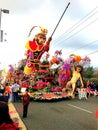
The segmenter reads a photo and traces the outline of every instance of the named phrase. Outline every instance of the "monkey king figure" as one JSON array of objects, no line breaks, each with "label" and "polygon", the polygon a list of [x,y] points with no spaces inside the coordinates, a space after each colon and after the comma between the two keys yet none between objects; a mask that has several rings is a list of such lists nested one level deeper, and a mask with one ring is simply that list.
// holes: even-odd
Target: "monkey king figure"
[{"label": "monkey king figure", "polygon": [[[44,53],[49,51],[50,43],[50,42],[52,39],[50,36],[46,42],[46,35],[48,31],[46,31],[48,30],[40,27],[40,31],[39,33],[35,35],[34,39],[32,41],[28,41],[26,44],[26,46],[25,46],[27,50],[26,52],[27,58],[27,62],[25,67],[24,68],[24,73],[28,75],[37,70],[38,70],[40,62],[40,60],[42,56]],[[38,26],[34,26],[30,31],[29,36],[30,36],[32,30],[36,27]]]}]

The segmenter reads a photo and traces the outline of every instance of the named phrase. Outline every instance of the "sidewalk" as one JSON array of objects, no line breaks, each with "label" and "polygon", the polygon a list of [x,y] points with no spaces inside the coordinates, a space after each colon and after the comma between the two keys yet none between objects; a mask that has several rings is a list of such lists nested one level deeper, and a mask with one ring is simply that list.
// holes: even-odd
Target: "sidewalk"
[{"label": "sidewalk", "polygon": [[21,129],[22,130],[27,130],[26,126],[25,125],[21,119],[14,106],[13,103],[9,103],[8,106],[9,104],[9,110],[11,118],[15,120],[15,122],[18,118],[19,126]]}]

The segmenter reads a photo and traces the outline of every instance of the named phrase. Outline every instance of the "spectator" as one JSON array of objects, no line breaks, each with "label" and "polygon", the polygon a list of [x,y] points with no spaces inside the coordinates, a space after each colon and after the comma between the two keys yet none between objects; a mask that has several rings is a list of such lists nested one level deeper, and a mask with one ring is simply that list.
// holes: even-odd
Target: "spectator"
[{"label": "spectator", "polygon": [[6,83],[5,86],[5,90],[3,95],[6,102],[10,101],[9,100],[11,91],[9,83]]},{"label": "spectator", "polygon": [[12,102],[12,84],[13,86],[12,82],[9,86],[10,88],[9,100],[8,102]]},{"label": "spectator", "polygon": [[23,108],[23,118],[26,118],[27,116],[28,108],[30,100],[30,95],[28,93],[28,89],[26,89],[24,94],[22,98]]},{"label": "spectator", "polygon": [[3,94],[3,101],[8,103],[9,97],[8,91],[5,91]]},{"label": "spectator", "polygon": [[94,91],[97,90],[97,86],[95,82],[93,80],[93,89]]},{"label": "spectator", "polygon": [[92,91],[95,91],[96,89],[96,85],[94,81],[92,81],[90,85]]},{"label": "spectator", "polygon": [[10,116],[9,113],[9,108],[7,103],[0,101],[0,130],[19,130],[18,126],[19,125],[14,122],[13,121]]},{"label": "spectator", "polygon": [[13,85],[12,86],[13,99],[14,102],[18,102],[18,94],[20,87],[20,85],[15,81]]},{"label": "spectator", "polygon": [[89,79],[86,83],[87,88],[89,85],[90,87],[90,83]]}]

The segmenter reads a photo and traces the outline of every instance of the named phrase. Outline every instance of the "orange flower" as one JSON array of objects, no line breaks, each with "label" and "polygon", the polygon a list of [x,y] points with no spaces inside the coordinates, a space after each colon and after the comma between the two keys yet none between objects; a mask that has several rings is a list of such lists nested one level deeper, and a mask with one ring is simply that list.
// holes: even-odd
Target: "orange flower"
[{"label": "orange flower", "polygon": [[10,72],[7,73],[7,78],[9,78],[9,80],[12,76]]},{"label": "orange flower", "polygon": [[79,62],[83,59],[79,56],[75,56],[74,58],[75,62]]},{"label": "orange flower", "polygon": [[56,63],[57,59],[56,57],[53,57],[51,61],[52,63]]}]

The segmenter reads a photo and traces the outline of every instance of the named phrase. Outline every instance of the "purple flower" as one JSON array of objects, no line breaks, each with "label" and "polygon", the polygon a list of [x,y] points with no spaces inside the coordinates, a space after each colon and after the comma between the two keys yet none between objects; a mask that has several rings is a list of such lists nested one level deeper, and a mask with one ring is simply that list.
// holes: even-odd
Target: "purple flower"
[{"label": "purple flower", "polygon": [[11,65],[8,66],[10,67],[9,70],[11,72],[15,71],[14,70],[14,67]]},{"label": "purple flower", "polygon": [[74,59],[71,55],[69,58],[65,60],[65,63],[70,64],[72,62],[73,62]]},{"label": "purple flower", "polygon": [[55,55],[61,55],[62,54],[62,50],[56,50],[55,53]]},{"label": "purple flower", "polygon": [[70,65],[71,64],[67,64],[65,63],[62,67],[63,70],[69,70],[71,68]]},{"label": "purple flower", "polygon": [[82,59],[82,63],[85,64],[90,64],[91,60],[88,56],[86,56]]},{"label": "purple flower", "polygon": [[57,61],[62,62],[64,60],[60,57],[57,57]]}]

